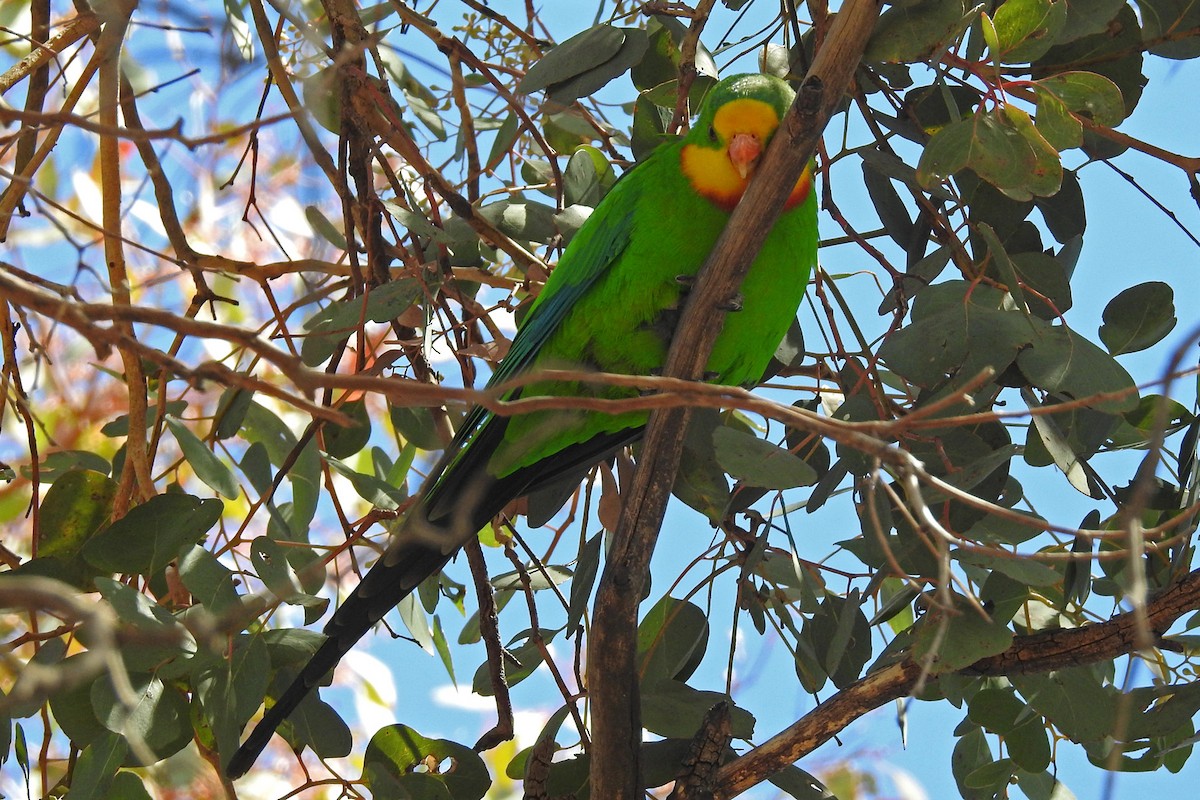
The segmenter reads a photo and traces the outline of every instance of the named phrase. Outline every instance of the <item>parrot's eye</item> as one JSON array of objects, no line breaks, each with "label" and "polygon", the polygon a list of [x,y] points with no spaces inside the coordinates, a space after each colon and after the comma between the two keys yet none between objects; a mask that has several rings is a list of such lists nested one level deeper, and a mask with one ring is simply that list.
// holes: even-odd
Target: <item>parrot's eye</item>
[{"label": "parrot's eye", "polygon": [[714,126],[710,125],[708,130],[708,134],[710,141],[714,142],[714,143],[718,141],[718,136]]}]

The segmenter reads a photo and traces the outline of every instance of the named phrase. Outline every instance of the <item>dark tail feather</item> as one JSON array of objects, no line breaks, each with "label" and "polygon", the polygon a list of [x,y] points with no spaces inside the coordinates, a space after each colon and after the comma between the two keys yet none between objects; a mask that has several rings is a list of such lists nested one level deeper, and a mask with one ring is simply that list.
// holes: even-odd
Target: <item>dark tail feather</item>
[{"label": "dark tail feather", "polygon": [[[444,480],[411,511],[393,543],[334,614],[324,631],[328,638],[289,687],[271,707],[231,759],[225,771],[233,779],[247,773],[276,730],[307,695],[370,628],[428,577],[438,572],[460,548],[513,499],[567,472],[594,464],[641,436],[641,427],[601,435],[500,479],[487,476],[486,462],[504,431],[502,424],[481,429],[479,437],[447,473]],[[446,468],[447,457],[434,473]]]},{"label": "dark tail feather", "polygon": [[326,640],[287,689],[265,713],[262,719],[231,759],[226,769],[229,778],[237,778],[246,773],[269,742],[277,727],[290,716],[299,704],[354,645],[389,611],[415,589],[421,582],[441,569],[458,548],[454,547],[447,553],[420,542],[398,542],[372,567],[352,594],[337,610],[325,628]]}]

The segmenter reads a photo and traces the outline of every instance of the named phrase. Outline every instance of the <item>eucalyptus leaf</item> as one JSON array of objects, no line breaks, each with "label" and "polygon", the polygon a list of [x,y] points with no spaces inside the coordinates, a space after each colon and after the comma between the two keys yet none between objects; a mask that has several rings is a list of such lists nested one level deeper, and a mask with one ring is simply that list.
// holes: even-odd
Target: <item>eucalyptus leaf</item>
[{"label": "eucalyptus leaf", "polygon": [[1173,330],[1177,323],[1174,302],[1174,292],[1171,286],[1165,283],[1154,281],[1136,285],[1122,291],[1108,303],[1103,312],[1103,321],[1098,334],[1112,356],[1148,349],[1163,339]]}]

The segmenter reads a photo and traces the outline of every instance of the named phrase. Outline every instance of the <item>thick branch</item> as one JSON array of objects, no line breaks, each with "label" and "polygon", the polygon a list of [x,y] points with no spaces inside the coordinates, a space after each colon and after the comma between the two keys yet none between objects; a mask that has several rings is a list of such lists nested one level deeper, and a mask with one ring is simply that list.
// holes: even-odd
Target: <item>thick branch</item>
[{"label": "thick branch", "polygon": [[[718,775],[716,797],[731,799],[808,754],[868,712],[911,693],[922,675],[922,665],[908,659],[873,672],[836,694],[760,746],[723,766]],[[1112,659],[1136,651],[1141,616],[1130,611],[1098,624],[1072,629],[1049,630],[1015,638],[1012,646],[1004,652],[979,661],[961,671],[966,674],[995,676],[1022,673],[1039,673]],[[1181,615],[1200,608],[1200,569],[1187,575],[1147,604],[1145,611],[1152,634],[1160,638]]]},{"label": "thick branch", "polygon": [[[589,644],[587,679],[592,711],[591,795],[606,798],[635,798],[640,792],[639,748],[641,732],[635,664],[637,611],[646,573],[680,457],[689,414],[686,409],[651,414],[641,463],[624,505],[598,592]],[[764,156],[758,178],[751,183],[696,282],[678,325],[665,369],[667,376],[700,379],[720,328],[711,321],[723,319],[718,308],[735,293],[795,183],[814,152],[824,126],[833,113],[856,68],[879,11],[878,0],[848,0]]]}]

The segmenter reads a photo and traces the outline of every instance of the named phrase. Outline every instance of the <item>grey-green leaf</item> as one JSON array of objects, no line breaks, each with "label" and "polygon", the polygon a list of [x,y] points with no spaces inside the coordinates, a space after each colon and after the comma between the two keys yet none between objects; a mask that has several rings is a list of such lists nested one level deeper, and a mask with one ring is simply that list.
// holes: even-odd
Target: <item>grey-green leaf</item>
[{"label": "grey-green leaf", "polygon": [[179,419],[171,415],[167,415],[165,421],[175,437],[185,458],[192,467],[197,477],[215,491],[229,499],[237,499],[240,493],[239,487],[231,470]]},{"label": "grey-green leaf", "polygon": [[1149,348],[1163,339],[1177,324],[1172,286],[1162,282],[1152,281],[1133,286],[1121,292],[1108,303],[1103,313],[1103,323],[1099,330],[1099,336],[1112,355],[1135,352]]},{"label": "grey-green leaf", "polygon": [[199,499],[182,493],[169,493],[156,496],[134,508],[125,516],[94,536],[84,545],[83,556],[92,565],[107,572],[148,575],[153,575],[178,556],[185,547],[199,542],[218,520],[223,509],[223,503],[215,499]]},{"label": "grey-green leaf", "polygon": [[713,441],[717,463],[731,475],[748,484],[767,489],[783,489],[812,485],[818,480],[818,476],[811,466],[794,454],[778,446],[743,431],[723,426],[713,431]]}]

